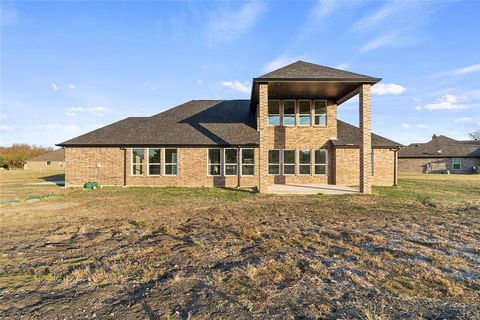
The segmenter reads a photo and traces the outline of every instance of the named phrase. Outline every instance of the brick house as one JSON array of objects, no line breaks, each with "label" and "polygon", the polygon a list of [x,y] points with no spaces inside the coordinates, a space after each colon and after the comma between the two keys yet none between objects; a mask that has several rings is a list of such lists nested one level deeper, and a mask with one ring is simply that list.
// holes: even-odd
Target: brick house
[{"label": "brick house", "polygon": [[399,173],[446,173],[447,171],[451,173],[480,173],[477,168],[480,168],[480,141],[473,140],[465,141],[460,141],[441,135],[433,135],[432,139],[428,142],[424,143],[413,143],[401,150],[398,155]]},{"label": "brick house", "polygon": [[[66,185],[70,187],[83,185],[87,181],[96,181],[103,185],[136,186],[226,186],[257,187],[260,192],[267,192],[270,184],[322,184],[359,185],[361,192],[370,193],[372,185],[394,185],[396,181],[397,154],[400,144],[371,133],[370,120],[370,88],[380,79],[300,61],[291,64],[253,80],[251,99],[222,101],[212,100],[194,100],[150,117],[131,117],[59,144],[66,150]],[[337,107],[358,93],[360,95],[359,104],[360,126],[356,127],[336,119]]]},{"label": "brick house", "polygon": [[53,151],[31,158],[26,161],[24,165],[24,169],[34,169],[55,170],[59,170],[64,169],[65,159],[65,149],[58,149]]}]

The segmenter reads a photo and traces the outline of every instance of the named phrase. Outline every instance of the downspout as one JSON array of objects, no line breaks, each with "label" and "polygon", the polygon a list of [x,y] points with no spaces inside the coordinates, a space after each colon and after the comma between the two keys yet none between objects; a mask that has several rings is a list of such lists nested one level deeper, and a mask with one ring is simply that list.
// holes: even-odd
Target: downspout
[{"label": "downspout", "polygon": [[237,149],[237,187],[235,188],[240,188],[240,179],[241,165],[240,156],[241,158],[240,150],[240,146],[238,146]]},{"label": "downspout", "polygon": [[120,149],[124,151],[124,170],[123,179],[123,186],[126,187],[127,185],[127,151],[125,147],[121,147]]},{"label": "downspout", "polygon": [[397,179],[398,181],[398,152],[400,149],[401,148],[396,148],[394,151],[394,186],[397,186],[398,184]]}]

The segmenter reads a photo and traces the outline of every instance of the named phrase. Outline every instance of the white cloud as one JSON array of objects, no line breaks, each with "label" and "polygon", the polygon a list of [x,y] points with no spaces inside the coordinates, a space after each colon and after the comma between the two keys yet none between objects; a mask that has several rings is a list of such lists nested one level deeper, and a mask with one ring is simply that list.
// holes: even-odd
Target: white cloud
[{"label": "white cloud", "polygon": [[344,63],[340,64],[334,67],[335,68],[343,70],[346,70],[350,65],[350,63]]},{"label": "white cloud", "polygon": [[422,129],[427,128],[429,127],[425,124],[417,124],[416,127]]},{"label": "white cloud", "polygon": [[79,130],[79,127],[77,125],[73,124],[38,124],[40,125],[36,125],[35,128],[41,130],[51,130],[70,131],[75,131]]},{"label": "white cloud", "polygon": [[454,122],[457,123],[471,123],[475,122],[475,119],[471,117],[462,117],[454,119]]},{"label": "white cloud", "polygon": [[417,106],[416,105],[415,110],[421,110],[421,106]]},{"label": "white cloud", "polygon": [[68,84],[68,88],[70,89],[74,89],[77,87],[73,84]]},{"label": "white cloud", "polygon": [[0,131],[12,131],[13,129],[13,127],[5,125],[0,125]]},{"label": "white cloud", "polygon": [[473,65],[472,65],[454,70],[452,72],[453,75],[463,75],[473,73],[480,72],[480,64],[475,64]]},{"label": "white cloud", "polygon": [[262,71],[266,73],[280,68],[292,63],[301,59],[297,57],[293,57],[286,55],[282,54],[271,61],[267,63],[262,67]]},{"label": "white cloud", "polygon": [[251,2],[243,3],[240,7],[233,10],[225,10],[212,14],[207,28],[207,32],[210,42],[214,43],[219,42],[230,42],[248,32],[255,24],[260,16],[266,10],[266,5],[262,2],[253,1]]},{"label": "white cloud", "polygon": [[359,32],[371,29],[377,25],[384,21],[393,14],[397,12],[402,6],[406,5],[406,2],[396,1],[388,3],[384,6],[370,15],[364,17],[352,25],[352,32]]},{"label": "white cloud", "polygon": [[198,80],[197,83],[199,84],[203,84],[203,80]]},{"label": "white cloud", "polygon": [[51,86],[54,91],[58,91],[59,90],[59,86],[55,83],[52,83]]},{"label": "white cloud", "polygon": [[232,90],[244,93],[249,93],[250,91],[250,84],[247,82],[242,82],[244,83],[237,81],[232,82],[230,81],[223,81],[221,82],[222,86],[223,86]]},{"label": "white cloud", "polygon": [[388,46],[392,44],[396,43],[396,33],[391,33],[393,34],[388,34],[374,38],[368,42],[363,46],[360,49],[361,52],[367,52],[381,47]]},{"label": "white cloud", "polygon": [[409,128],[412,126],[408,123],[403,123],[400,125],[404,128]]},{"label": "white cloud", "polygon": [[104,117],[104,115],[110,111],[106,108],[102,106],[97,106],[93,107],[71,107],[66,109],[65,114],[69,116],[76,116],[81,113],[95,116],[96,117]]},{"label": "white cloud", "polygon": [[435,102],[425,105],[424,108],[428,110],[453,110],[464,109],[468,107],[458,102],[462,99],[460,97],[453,95],[448,94],[441,97],[442,98],[437,98]]},{"label": "white cloud", "polygon": [[372,94],[383,95],[397,95],[403,93],[408,90],[404,86],[397,84],[392,83],[390,84],[377,84],[373,86],[371,90]]}]

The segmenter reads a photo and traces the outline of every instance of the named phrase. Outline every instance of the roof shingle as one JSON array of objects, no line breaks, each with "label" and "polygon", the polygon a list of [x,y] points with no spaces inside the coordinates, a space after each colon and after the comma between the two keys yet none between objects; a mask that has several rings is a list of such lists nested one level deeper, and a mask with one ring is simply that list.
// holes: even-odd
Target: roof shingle
[{"label": "roof shingle", "polygon": [[438,136],[434,135],[430,141],[426,143],[413,143],[403,149],[399,153],[399,158],[434,158],[457,157],[480,157],[480,141],[471,140],[469,141],[459,141],[442,135]]}]

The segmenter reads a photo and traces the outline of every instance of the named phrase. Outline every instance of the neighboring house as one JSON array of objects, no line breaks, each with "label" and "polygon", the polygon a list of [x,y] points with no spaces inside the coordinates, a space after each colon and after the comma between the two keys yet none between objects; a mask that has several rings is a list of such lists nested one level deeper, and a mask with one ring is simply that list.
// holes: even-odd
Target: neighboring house
[{"label": "neighboring house", "polygon": [[[87,181],[96,181],[103,185],[148,186],[230,186],[257,187],[260,192],[267,192],[270,184],[308,184],[312,183],[350,185],[360,185],[360,192],[369,193],[372,185],[392,185],[396,183],[396,155],[400,144],[371,133],[370,122],[370,87],[381,79],[299,61],[254,79],[250,100],[194,100],[150,117],[130,117],[60,144],[66,151],[66,185],[70,187],[83,185]],[[360,129],[337,119],[337,106],[359,93]]]},{"label": "neighboring house", "polygon": [[472,141],[459,141],[442,135],[438,136],[434,135],[428,143],[413,143],[403,149],[399,153],[399,169],[400,173],[446,173],[447,171],[451,173],[470,173],[479,172],[474,169],[480,167],[480,141],[470,140]]},{"label": "neighboring house", "polygon": [[63,169],[65,161],[65,150],[61,148],[35,157],[27,160],[24,165],[24,169],[50,169],[54,170]]}]

